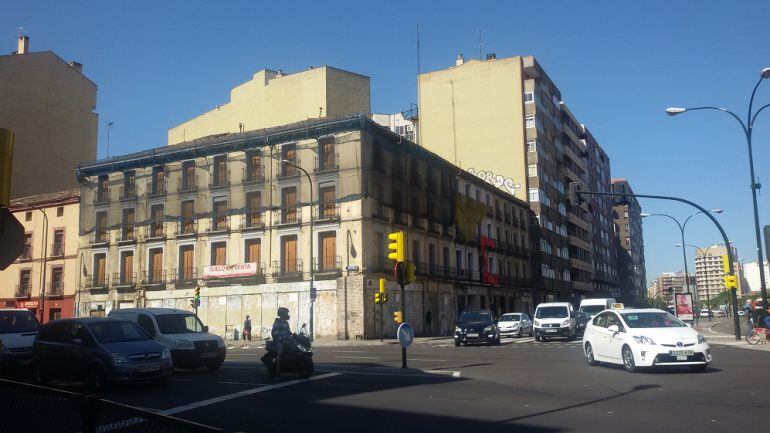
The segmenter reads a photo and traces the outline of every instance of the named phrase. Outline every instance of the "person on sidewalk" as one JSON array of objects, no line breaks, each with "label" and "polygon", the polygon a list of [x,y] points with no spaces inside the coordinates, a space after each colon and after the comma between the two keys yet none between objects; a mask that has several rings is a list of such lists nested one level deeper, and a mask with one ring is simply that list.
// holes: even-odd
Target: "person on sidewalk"
[{"label": "person on sidewalk", "polygon": [[249,345],[251,341],[252,323],[249,315],[247,315],[243,325],[243,335],[244,345],[248,346]]},{"label": "person on sidewalk", "polygon": [[284,307],[279,307],[277,313],[277,317],[274,322],[271,332],[271,336],[275,344],[275,348],[277,353],[276,360],[276,378],[280,377],[281,366],[282,360],[287,350],[292,350],[293,348],[292,342],[293,338],[288,321],[290,319],[289,310]]}]

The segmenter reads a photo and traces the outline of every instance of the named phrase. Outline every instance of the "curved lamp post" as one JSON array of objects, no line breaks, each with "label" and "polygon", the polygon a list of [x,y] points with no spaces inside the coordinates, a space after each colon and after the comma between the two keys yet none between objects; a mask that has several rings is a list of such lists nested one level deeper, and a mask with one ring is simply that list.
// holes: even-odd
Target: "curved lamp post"
[{"label": "curved lamp post", "polygon": [[[677,107],[670,107],[665,110],[668,115],[673,116],[681,114],[689,111],[706,110],[714,110],[723,112],[733,117],[740,125],[745,135],[748,148],[752,195],[757,254],[758,261],[760,268],[764,262],[757,202],[757,190],[761,189],[761,184],[756,182],[754,168],[752,142],[752,135],[755,122],[759,113],[770,106],[770,103],[761,107],[755,112],[753,112],[753,104],[757,89],[763,80],[770,78],[770,67],[760,70],[760,77],[752,92],[749,104],[747,117],[745,123],[740,117],[730,110],[721,107],[707,106],[689,108]],[[765,309],[769,305],[767,297],[767,288],[764,273],[760,271],[760,288]]]}]

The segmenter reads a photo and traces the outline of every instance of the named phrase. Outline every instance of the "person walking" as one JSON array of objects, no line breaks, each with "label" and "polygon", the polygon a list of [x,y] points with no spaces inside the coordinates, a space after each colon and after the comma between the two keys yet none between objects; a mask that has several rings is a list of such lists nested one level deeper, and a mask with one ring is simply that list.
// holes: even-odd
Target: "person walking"
[{"label": "person walking", "polygon": [[247,348],[251,341],[252,323],[249,315],[247,315],[243,325],[243,337],[245,348],[246,346]]}]

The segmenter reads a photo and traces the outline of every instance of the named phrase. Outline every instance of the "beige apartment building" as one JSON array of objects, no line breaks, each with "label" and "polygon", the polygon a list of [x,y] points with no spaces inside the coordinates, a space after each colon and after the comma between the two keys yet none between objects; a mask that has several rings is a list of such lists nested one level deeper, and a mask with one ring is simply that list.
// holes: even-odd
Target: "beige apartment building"
[{"label": "beige apartment building", "polygon": [[[699,300],[705,305],[707,301],[726,291],[724,280],[725,273],[724,268],[724,256],[728,253],[724,244],[718,244],[703,248],[696,249],[695,265],[696,273],[697,289]],[[732,247],[732,253],[735,260],[734,265],[735,274],[737,277],[739,286],[738,293],[743,293],[745,283],[745,279],[740,264],[737,260],[738,255],[735,247]]]},{"label": "beige apartment building", "polygon": [[95,112],[97,86],[83,74],[82,65],[76,62],[67,62],[51,51],[29,52],[29,37],[23,36],[19,38],[17,51],[10,55],[0,55],[0,128],[10,129],[15,134],[11,197],[16,198],[77,188],[74,171],[80,161],[93,161],[96,157],[98,116]]},{"label": "beige apartment building", "polygon": [[285,125],[310,119],[342,116],[355,113],[369,114],[370,110],[370,78],[365,76],[327,66],[322,66],[291,74],[266,69],[255,73],[252,79],[232,89],[229,101],[203,114],[170,129],[168,133],[168,144],[171,145],[213,135],[258,130]]},{"label": "beige apartment building", "polygon": [[66,191],[20,198],[12,200],[10,210],[25,229],[25,245],[22,255],[5,270],[0,271],[0,307],[11,308],[26,308],[35,312],[41,322],[74,316],[73,309],[80,276],[78,269],[78,244],[79,190]]},{"label": "beige apartment building", "polygon": [[[373,304],[379,277],[388,278],[389,299],[384,312],[384,333],[391,335],[396,331],[391,314],[399,308],[400,298],[387,255],[387,233],[406,231],[408,258],[416,264],[417,281],[406,288],[406,318],[420,334],[450,334],[459,310],[485,307],[497,312],[533,310],[528,227],[529,211],[526,203],[457,168],[448,162],[387,130],[361,114],[334,119],[317,119],[259,131],[227,134],[83,165],[78,169],[81,182],[81,243],[87,275],[78,309],[81,315],[102,315],[114,308],[141,306],[190,308],[195,287],[201,287],[200,317],[214,332],[230,337],[248,313],[261,336],[268,336],[278,305],[290,308],[293,328],[312,319],[315,335],[320,338],[373,338],[382,332],[380,305]],[[311,304],[311,277],[317,298]]]},{"label": "beige apartment building", "polygon": [[459,55],[454,67],[420,75],[419,144],[502,191],[529,202],[535,217],[531,222],[534,255],[533,263],[539,300],[556,299],[578,302],[580,298],[617,295],[617,270],[614,264],[610,204],[605,200],[591,200],[601,205],[591,210],[588,202],[571,207],[565,193],[570,182],[581,182],[604,191],[609,191],[609,160],[586,127],[579,122],[562,100],[561,93],[533,56],[521,56],[499,59],[489,54],[486,60],[465,60]]}]

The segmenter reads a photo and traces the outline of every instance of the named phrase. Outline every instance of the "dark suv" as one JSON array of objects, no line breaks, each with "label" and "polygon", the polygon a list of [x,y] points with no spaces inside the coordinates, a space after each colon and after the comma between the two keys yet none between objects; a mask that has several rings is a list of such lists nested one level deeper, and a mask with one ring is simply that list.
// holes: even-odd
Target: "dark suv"
[{"label": "dark suv", "polygon": [[485,310],[479,311],[466,311],[461,314],[455,328],[454,336],[455,346],[471,344],[484,344],[491,345],[500,343],[500,336],[498,328],[492,312]]},{"label": "dark suv", "polygon": [[43,384],[52,378],[84,379],[88,381],[92,388],[99,389],[109,382],[140,380],[161,380],[172,373],[172,363],[170,351],[152,338],[136,324],[127,320],[106,318],[79,318],[58,320],[48,323],[42,327],[34,344],[32,362],[33,374],[36,382]]}]

